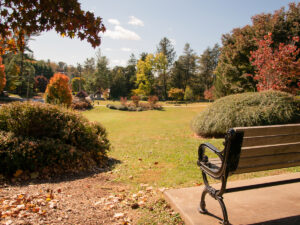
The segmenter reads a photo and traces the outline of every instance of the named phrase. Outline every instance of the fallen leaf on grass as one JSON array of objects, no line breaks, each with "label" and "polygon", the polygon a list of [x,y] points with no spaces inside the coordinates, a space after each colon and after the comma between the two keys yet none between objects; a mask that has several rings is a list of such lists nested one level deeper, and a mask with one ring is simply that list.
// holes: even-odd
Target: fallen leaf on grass
[{"label": "fallen leaf on grass", "polygon": [[115,213],[114,216],[114,218],[118,218],[116,219],[123,218],[124,217],[124,213]]},{"label": "fallen leaf on grass", "polygon": [[149,187],[148,188],[147,186],[146,191],[149,192],[153,190],[153,187],[151,186]]}]

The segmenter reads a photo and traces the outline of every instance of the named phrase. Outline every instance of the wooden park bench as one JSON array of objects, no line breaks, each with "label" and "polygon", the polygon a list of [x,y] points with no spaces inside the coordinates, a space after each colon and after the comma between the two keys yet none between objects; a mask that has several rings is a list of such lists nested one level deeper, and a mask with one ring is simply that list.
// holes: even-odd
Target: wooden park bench
[{"label": "wooden park bench", "polygon": [[[220,151],[212,145],[208,143],[200,144],[198,151],[198,160],[197,164],[201,167],[205,187],[202,193],[199,209],[200,213],[209,213],[206,209],[205,198],[206,194],[209,194],[218,201],[222,209],[223,217],[223,224],[227,225],[229,224],[227,212],[222,195],[227,192],[233,192],[226,188],[227,178],[233,174],[238,174],[275,169],[300,166],[300,124],[287,124],[285,125],[260,126],[250,127],[240,127],[229,129],[225,137],[224,150]],[[209,185],[207,175],[215,179],[221,180],[221,188],[218,190]],[[217,158],[213,158],[209,159],[205,154],[206,148],[217,155]],[[243,187],[242,190],[246,190],[248,188]],[[265,184],[265,186],[270,186],[270,184]]]}]

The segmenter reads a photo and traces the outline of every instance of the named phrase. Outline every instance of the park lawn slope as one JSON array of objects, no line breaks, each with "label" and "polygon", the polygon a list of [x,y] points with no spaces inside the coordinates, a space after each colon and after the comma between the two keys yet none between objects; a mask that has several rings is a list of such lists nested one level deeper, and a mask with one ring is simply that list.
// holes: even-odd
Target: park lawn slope
[{"label": "park lawn slope", "polygon": [[83,113],[88,119],[99,121],[108,129],[108,137],[112,144],[112,149],[109,156],[122,162],[116,165],[115,173],[119,175],[119,180],[135,184],[142,183],[148,183],[153,185],[170,187],[173,186],[189,186],[199,182],[199,170],[196,164],[197,158],[197,149],[200,142],[207,141],[211,142],[219,148],[222,148],[222,140],[214,139],[210,139],[202,140],[194,136],[190,128],[190,122],[192,118],[206,107],[207,103],[193,107],[169,107],[162,111],[128,112],[115,111],[102,107],[97,107],[96,109]]},{"label": "park lawn slope", "polygon": [[[194,106],[190,105],[187,107],[183,106],[179,107],[165,107],[163,111],[126,112],[122,111],[111,110],[104,107],[97,107],[94,109],[83,113],[89,120],[101,122],[106,128],[108,133],[108,137],[112,145],[111,151],[107,154],[111,157],[121,162],[116,164],[113,173],[117,176],[117,181],[121,181],[132,185],[138,188],[142,182],[157,187],[187,187],[202,184],[201,174],[199,168],[196,164],[198,155],[197,150],[200,143],[208,142],[214,145],[222,151],[224,138],[218,139],[205,139],[200,137],[196,137],[190,127],[191,121],[196,115],[207,107],[211,103],[202,103]],[[267,171],[231,176],[230,180],[250,178],[260,176],[264,176],[292,171],[299,171],[299,167],[272,171]]]}]

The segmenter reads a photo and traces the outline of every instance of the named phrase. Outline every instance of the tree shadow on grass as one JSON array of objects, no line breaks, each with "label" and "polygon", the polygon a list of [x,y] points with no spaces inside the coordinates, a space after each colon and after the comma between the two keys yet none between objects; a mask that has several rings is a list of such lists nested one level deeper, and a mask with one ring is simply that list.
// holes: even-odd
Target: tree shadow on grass
[{"label": "tree shadow on grass", "polygon": [[105,167],[98,167],[91,169],[93,170],[86,171],[82,171],[75,173],[73,173],[67,172],[63,174],[59,174],[48,179],[31,179],[26,181],[24,180],[15,182],[11,182],[7,181],[7,182],[0,183],[0,187],[3,186],[9,185],[10,186],[25,186],[33,184],[55,183],[57,183],[69,181],[74,181],[79,179],[83,179],[88,177],[92,177],[104,173],[111,171],[115,168],[116,165],[122,163],[120,160],[112,158],[108,158],[107,163]]}]

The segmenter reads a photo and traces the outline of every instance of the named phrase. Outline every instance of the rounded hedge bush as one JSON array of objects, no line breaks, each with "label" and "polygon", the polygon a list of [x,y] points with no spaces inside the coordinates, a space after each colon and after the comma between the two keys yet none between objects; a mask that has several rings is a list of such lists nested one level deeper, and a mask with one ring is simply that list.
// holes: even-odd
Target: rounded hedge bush
[{"label": "rounded hedge bush", "polygon": [[36,103],[13,103],[2,106],[0,110],[0,173],[8,177],[12,176],[15,172],[19,170],[30,173],[35,172],[45,173],[54,175],[58,173],[71,172],[90,169],[96,166],[104,166],[107,158],[106,154],[110,146],[105,129],[101,124],[94,122],[90,122],[80,114],[57,106],[35,102]]},{"label": "rounded hedge bush", "polygon": [[287,93],[275,91],[267,91],[263,92],[245,93],[227,96],[219,99],[204,110],[193,119],[191,126],[193,131],[198,135],[206,137],[216,137],[223,136],[229,128],[236,127],[268,125],[291,123],[300,122],[299,100]]}]

